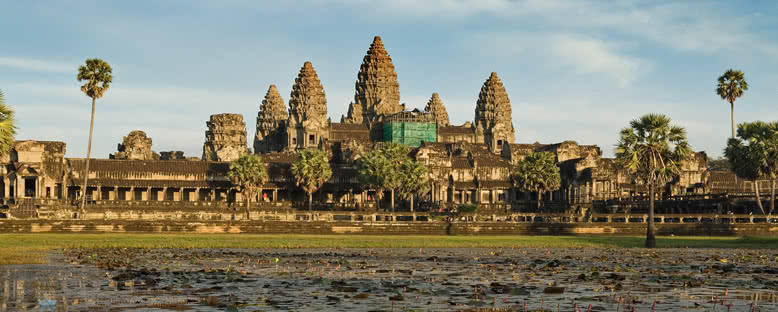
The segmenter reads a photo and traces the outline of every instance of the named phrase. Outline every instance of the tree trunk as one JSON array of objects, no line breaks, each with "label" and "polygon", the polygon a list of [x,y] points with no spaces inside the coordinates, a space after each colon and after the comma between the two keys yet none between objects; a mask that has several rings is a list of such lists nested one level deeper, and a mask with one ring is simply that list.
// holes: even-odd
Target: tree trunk
[{"label": "tree trunk", "polygon": [[393,189],[391,189],[391,197],[390,201],[391,205],[392,213],[393,215],[395,211],[395,190]]},{"label": "tree trunk", "polygon": [[734,114],[734,102],[730,101],[731,107],[731,120],[732,138],[736,137],[735,136],[735,131]]},{"label": "tree trunk", "polygon": [[755,193],[757,204],[762,214],[765,214],[765,211],[762,203],[761,200],[760,192],[758,184],[758,180],[754,180],[753,182]]},{"label": "tree trunk", "polygon": [[650,198],[649,203],[649,217],[647,225],[647,229],[645,247],[648,248],[656,248],[655,226],[654,222],[655,202],[655,189],[654,182],[649,182],[649,194]]},{"label": "tree trunk", "polygon": [[541,208],[541,199],[542,195],[540,191],[541,190],[537,190],[537,211],[540,212]]},{"label": "tree trunk", "polygon": [[81,212],[81,216],[83,219],[85,212],[85,204],[87,199],[86,197],[88,193],[87,190],[89,170],[90,159],[91,153],[91,147],[93,132],[94,121],[95,109],[95,103],[96,99],[92,96],[92,104],[90,124],[88,143],[88,147],[86,160],[84,172],[83,176],[84,180],[82,191]]},{"label": "tree trunk", "polygon": [[308,200],[309,211],[313,212],[312,211],[312,192],[309,191],[308,193],[308,197],[309,201]]},{"label": "tree trunk", "polygon": [[414,212],[414,196],[412,193],[410,196],[410,212]]},{"label": "tree trunk", "polygon": [[770,209],[768,214],[771,215],[775,210],[774,211],[775,205],[775,185],[776,183],[775,178],[773,175],[771,178],[771,196]]},{"label": "tree trunk", "polygon": [[246,192],[246,207],[245,205],[246,220],[250,220],[250,213],[249,208],[251,200],[251,197],[250,192]]}]

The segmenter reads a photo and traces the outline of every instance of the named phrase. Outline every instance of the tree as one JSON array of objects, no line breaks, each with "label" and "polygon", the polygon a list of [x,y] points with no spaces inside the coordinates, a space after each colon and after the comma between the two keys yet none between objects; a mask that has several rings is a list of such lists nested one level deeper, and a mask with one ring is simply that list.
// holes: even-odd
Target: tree
[{"label": "tree", "polygon": [[387,189],[391,191],[391,207],[393,213],[395,208],[394,203],[395,191],[402,186],[403,182],[402,171],[402,165],[410,159],[408,155],[410,151],[408,146],[394,143],[387,143],[377,149],[372,150],[359,159],[359,170],[360,180],[367,185],[373,187],[377,191],[379,202],[383,196],[383,192]]},{"label": "tree", "polygon": [[236,188],[241,193],[246,197],[246,206],[245,211],[247,220],[250,218],[249,211],[249,207],[252,198],[256,197],[257,192],[268,179],[267,171],[263,159],[259,156],[254,154],[242,155],[239,159],[230,163],[228,174],[231,182]]},{"label": "tree", "polygon": [[553,153],[549,152],[540,152],[538,153],[532,153],[528,155],[517,164],[513,171],[514,181],[522,191],[529,192],[537,192],[537,208],[541,209],[541,199],[543,193],[557,190],[561,187],[561,180],[560,171]]},{"label": "tree", "polygon": [[308,200],[309,210],[312,211],[312,194],[322,187],[327,180],[332,176],[332,170],[329,163],[329,156],[323,151],[315,149],[307,149],[298,151],[297,158],[292,165],[292,172],[295,177],[297,186],[301,187],[308,194]]},{"label": "tree", "polygon": [[0,90],[0,156],[4,156],[9,153],[15,141],[16,128],[13,109],[10,106],[6,105],[3,93]]},{"label": "tree", "polygon": [[408,158],[402,165],[400,169],[401,185],[398,190],[400,194],[403,198],[410,198],[410,211],[414,212],[414,198],[417,194],[426,192],[430,186],[429,183],[429,176],[427,168],[424,164]]},{"label": "tree", "polygon": [[92,99],[92,106],[89,133],[87,156],[83,176],[84,180],[83,184],[82,193],[81,210],[84,212],[86,200],[91,149],[94,121],[96,99],[102,98],[109,88],[112,81],[112,69],[108,63],[100,59],[86,59],[86,65],[79,66],[77,77],[77,81],[85,81],[85,84],[81,86],[81,91]]},{"label": "tree", "polygon": [[731,109],[731,119],[732,137],[735,137],[734,108],[734,104],[737,98],[742,97],[744,92],[748,90],[748,85],[744,78],[744,74],[741,70],[728,69],[723,75],[718,78],[718,82],[716,92],[722,99],[730,103]]},{"label": "tree", "polygon": [[636,182],[647,184],[649,189],[649,215],[645,247],[650,248],[656,247],[654,216],[655,189],[657,184],[669,181],[679,174],[682,162],[692,157],[692,151],[686,139],[686,132],[683,127],[672,125],[669,117],[659,114],[648,114],[630,122],[630,126],[621,130],[620,138],[615,151],[617,162],[623,170],[633,175]]},{"label": "tree", "polygon": [[707,170],[710,171],[732,171],[732,169],[730,161],[727,157],[719,157],[715,159],[708,157],[707,162]]},{"label": "tree", "polygon": [[771,215],[775,207],[775,182],[778,175],[778,122],[767,123],[760,121],[738,124],[737,137],[729,139],[725,154],[729,159],[732,166],[733,170],[738,177],[749,180],[753,182],[756,199],[758,206],[763,214],[765,214],[764,208],[761,202],[760,191],[758,184],[759,178],[767,176],[771,182],[771,191],[770,210],[766,213]]}]

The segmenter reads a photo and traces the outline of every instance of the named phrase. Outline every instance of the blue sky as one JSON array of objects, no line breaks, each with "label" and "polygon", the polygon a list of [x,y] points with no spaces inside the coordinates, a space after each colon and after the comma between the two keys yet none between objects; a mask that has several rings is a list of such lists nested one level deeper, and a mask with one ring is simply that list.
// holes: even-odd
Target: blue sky
[{"label": "blue sky", "polygon": [[91,101],[80,92],[75,70],[86,58],[99,57],[111,63],[115,82],[103,100],[98,100],[92,156],[105,158],[131,129],[146,130],[156,151],[183,150],[189,156],[201,156],[206,120],[215,113],[243,113],[251,143],[258,107],[270,84],[276,84],[286,102],[294,79],[305,60],[313,62],[327,94],[329,116],[336,122],[348,109],[361,60],[375,35],[381,36],[398,72],[402,102],[421,109],[434,91],[439,93],[456,125],[472,119],[479,88],[493,70],[499,73],[511,100],[518,143],[552,143],[567,140],[599,145],[607,157],[612,155],[619,131],[629,120],[650,112],[664,113],[686,128],[693,148],[719,156],[729,134],[729,105],[714,93],[716,78],[730,67],[744,70],[751,89],[736,104],[735,121],[778,120],[778,1],[706,1],[416,0],[373,1],[361,0],[319,1],[20,1],[0,0],[0,89],[17,112],[20,139],[55,140],[66,141],[68,157],[85,157]]}]

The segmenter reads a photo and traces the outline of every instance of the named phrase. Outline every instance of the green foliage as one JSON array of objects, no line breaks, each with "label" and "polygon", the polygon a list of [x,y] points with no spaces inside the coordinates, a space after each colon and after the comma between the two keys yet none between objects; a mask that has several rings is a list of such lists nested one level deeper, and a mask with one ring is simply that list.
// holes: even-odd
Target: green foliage
[{"label": "green foliage", "polygon": [[400,169],[400,178],[402,182],[398,190],[400,194],[403,198],[408,198],[413,195],[426,192],[429,188],[429,176],[427,167],[422,163],[414,161],[409,158],[402,165]]},{"label": "green foliage", "polygon": [[527,192],[538,192],[538,206],[540,206],[541,193],[560,189],[561,183],[560,171],[556,162],[555,155],[550,152],[540,152],[538,153],[532,153],[528,155],[517,164],[513,173],[514,181],[521,190]]},{"label": "green foliage", "polygon": [[724,100],[731,103],[735,102],[737,98],[742,97],[744,92],[748,90],[748,85],[744,78],[744,74],[741,70],[728,69],[723,75],[718,78],[716,93]]},{"label": "green foliage", "polygon": [[461,204],[457,205],[457,212],[460,213],[475,213],[477,210],[478,206],[475,204],[471,204],[467,203],[469,204]]},{"label": "green foliage", "polygon": [[732,169],[729,158],[723,157],[719,157],[715,159],[709,158],[708,157],[707,163],[707,167],[708,171],[732,171]]},{"label": "green foliage", "polygon": [[292,172],[295,177],[296,185],[302,188],[306,193],[310,194],[315,192],[320,188],[329,180],[332,175],[332,170],[329,163],[329,156],[323,151],[315,149],[307,149],[298,151],[297,158],[292,165]]},{"label": "green foliage", "polygon": [[6,104],[2,91],[0,91],[0,156],[8,155],[15,141],[15,137],[17,128],[15,124],[14,111],[11,107]]},{"label": "green foliage", "polygon": [[633,175],[638,182],[649,183],[666,182],[679,174],[682,161],[689,159],[693,153],[686,139],[686,132],[683,127],[671,125],[669,117],[659,114],[648,114],[630,122],[630,127],[622,129],[620,133],[620,138],[616,148],[616,161],[625,170]]},{"label": "green foliage", "polygon": [[240,158],[230,163],[228,174],[231,182],[239,191],[244,193],[249,201],[253,198],[257,190],[268,180],[267,170],[261,157],[253,154],[240,156]]},{"label": "green foliage", "polygon": [[358,168],[360,180],[366,185],[377,190],[379,199],[385,189],[396,190],[400,188],[405,181],[402,168],[404,164],[410,160],[409,153],[409,147],[401,144],[387,143],[378,149],[372,150],[361,157],[358,162]]},{"label": "green foliage", "polygon": [[86,64],[79,67],[77,77],[78,81],[85,81],[85,84],[81,86],[81,91],[91,98],[96,99],[102,98],[105,93],[109,88],[112,81],[112,68],[108,63],[100,59],[87,59]]},{"label": "green foliage", "polygon": [[[724,151],[725,154],[729,160],[734,173],[740,178],[752,181],[756,181],[762,177],[768,177],[774,182],[778,173],[778,122],[765,123],[761,121],[749,122],[738,124],[737,136],[729,139],[728,144]],[[764,212],[759,195],[758,187],[755,184],[755,189],[757,204],[764,214]],[[774,209],[774,190],[771,193],[771,205],[770,214]]]}]

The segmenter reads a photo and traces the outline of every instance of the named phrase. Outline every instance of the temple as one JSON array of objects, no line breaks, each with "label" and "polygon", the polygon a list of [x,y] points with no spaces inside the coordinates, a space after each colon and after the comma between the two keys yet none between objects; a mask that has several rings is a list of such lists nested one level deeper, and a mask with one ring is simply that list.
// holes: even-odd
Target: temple
[{"label": "temple", "polygon": [[[472,120],[460,125],[451,125],[442,97],[434,92],[423,110],[409,110],[401,103],[398,77],[391,59],[380,37],[375,37],[362,61],[355,84],[354,99],[338,123],[327,119],[327,101],[324,88],[311,62],[304,62],[295,80],[286,105],[275,85],[270,85],[258,109],[252,150],[248,149],[246,125],[241,114],[217,114],[210,116],[204,136],[203,151],[201,158],[186,157],[180,152],[152,152],[152,140],[142,131],[131,131],[118,146],[118,150],[107,159],[95,159],[90,162],[88,187],[85,192],[90,207],[163,207],[177,202],[200,208],[219,207],[244,200],[227,178],[229,162],[251,152],[261,155],[266,163],[270,177],[255,200],[261,205],[268,204],[277,207],[291,207],[307,198],[295,184],[290,169],[297,150],[311,148],[324,150],[330,155],[334,175],[315,196],[318,209],[369,210],[387,206],[375,202],[377,191],[364,187],[357,179],[356,161],[365,153],[391,141],[412,146],[411,156],[427,165],[432,176],[430,190],[420,198],[424,204],[439,207],[464,203],[478,204],[480,211],[505,212],[533,209],[539,195],[546,203],[544,209],[556,211],[586,211],[597,201],[644,198],[646,189],[636,184],[616,166],[614,159],[604,158],[599,147],[570,141],[551,144],[516,144],[511,103],[507,89],[496,72],[489,73],[479,91]],[[39,141],[17,141],[3,162],[0,190],[5,203],[18,206],[16,217],[27,215],[43,217],[47,211],[68,211],[81,196],[85,159],[65,157],[65,144],[61,142]],[[684,163],[680,177],[660,187],[665,196],[747,191],[746,181],[739,181],[728,172],[707,172],[707,154],[698,151],[692,159]],[[562,185],[559,190],[545,194],[521,192],[514,184],[511,177],[514,166],[530,152],[554,152],[561,172]]]}]

